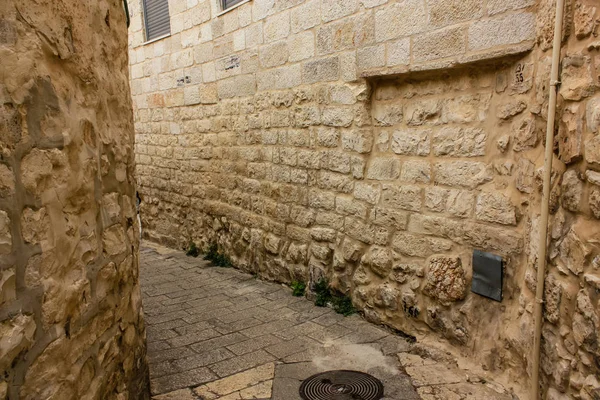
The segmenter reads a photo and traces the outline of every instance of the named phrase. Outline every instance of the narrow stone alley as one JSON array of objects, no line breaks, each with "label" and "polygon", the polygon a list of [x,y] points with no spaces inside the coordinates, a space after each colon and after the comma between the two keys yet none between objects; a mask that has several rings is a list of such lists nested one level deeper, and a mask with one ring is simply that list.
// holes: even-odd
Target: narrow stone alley
[{"label": "narrow stone alley", "polygon": [[146,317],[152,393],[156,400],[245,399],[299,400],[299,388],[302,380],[322,371],[341,369],[367,372],[381,380],[385,388],[385,399],[464,399],[509,400],[514,397],[500,386],[458,368],[450,356],[418,343],[412,343],[399,336],[365,321],[358,315],[345,317],[328,308],[317,307],[305,298],[292,297],[291,289],[278,284],[265,282],[235,269],[213,267],[201,258],[191,258],[181,252],[146,243],[141,252],[141,276],[144,310]]}]

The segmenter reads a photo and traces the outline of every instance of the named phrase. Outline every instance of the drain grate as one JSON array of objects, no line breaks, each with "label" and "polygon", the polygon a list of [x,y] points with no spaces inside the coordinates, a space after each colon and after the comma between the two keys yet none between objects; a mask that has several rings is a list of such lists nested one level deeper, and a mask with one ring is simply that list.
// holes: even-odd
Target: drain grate
[{"label": "drain grate", "polygon": [[376,378],[368,374],[356,371],[340,370],[335,371],[330,371],[314,375],[303,381],[299,391],[301,397],[305,400],[378,400],[383,397],[384,389],[383,384]]}]

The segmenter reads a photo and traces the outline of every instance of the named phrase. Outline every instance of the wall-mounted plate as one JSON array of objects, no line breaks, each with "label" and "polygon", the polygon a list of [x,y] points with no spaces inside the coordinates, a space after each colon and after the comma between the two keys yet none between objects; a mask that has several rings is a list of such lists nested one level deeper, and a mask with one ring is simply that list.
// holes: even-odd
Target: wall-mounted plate
[{"label": "wall-mounted plate", "polygon": [[474,250],[473,257],[473,274],[471,291],[478,294],[492,299],[498,301],[502,301],[503,269],[503,262],[500,256],[478,250]]}]

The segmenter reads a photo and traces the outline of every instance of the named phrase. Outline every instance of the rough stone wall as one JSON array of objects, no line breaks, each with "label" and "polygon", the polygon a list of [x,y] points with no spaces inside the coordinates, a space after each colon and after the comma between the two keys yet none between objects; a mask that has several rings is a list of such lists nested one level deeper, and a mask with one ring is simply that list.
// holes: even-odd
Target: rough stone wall
[{"label": "rough stone wall", "polygon": [[[136,151],[145,237],[180,248],[192,241],[205,246],[216,241],[238,267],[277,281],[328,279],[341,292],[349,293],[368,319],[383,323],[459,352],[523,394],[530,374],[538,226],[554,8],[552,1],[279,1],[255,0],[217,17],[220,8],[208,1],[171,2],[172,36],[144,46],[139,4],[133,6],[130,54],[136,125]],[[593,0],[572,0],[568,1],[556,135],[549,268],[547,282],[543,350],[544,399],[600,397],[600,303],[599,120],[600,94],[600,8]],[[500,304],[470,293],[474,248],[500,254],[505,261],[504,299]]]},{"label": "rough stone wall", "polygon": [[106,0],[77,2],[57,0],[3,0],[0,4],[0,191],[0,399],[148,399],[147,365],[145,359],[145,335],[138,278],[138,229],[135,210],[134,139],[129,85],[126,22],[121,0]]}]

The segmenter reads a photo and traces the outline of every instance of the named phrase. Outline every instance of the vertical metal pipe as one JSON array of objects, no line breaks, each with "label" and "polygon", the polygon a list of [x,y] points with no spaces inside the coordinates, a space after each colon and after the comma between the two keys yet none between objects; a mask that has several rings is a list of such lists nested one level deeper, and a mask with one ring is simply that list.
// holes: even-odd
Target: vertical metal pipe
[{"label": "vertical metal pipe", "polygon": [[564,12],[564,0],[556,0],[556,13],[553,45],[548,114],[545,149],[542,204],[539,231],[539,250],[537,266],[536,297],[534,307],[535,324],[534,328],[533,365],[531,385],[532,400],[539,400],[539,377],[542,327],[543,321],[543,303],[545,276],[546,270],[548,222],[549,214],[549,202],[550,196],[555,120],[558,87],[558,83],[560,61]]}]

